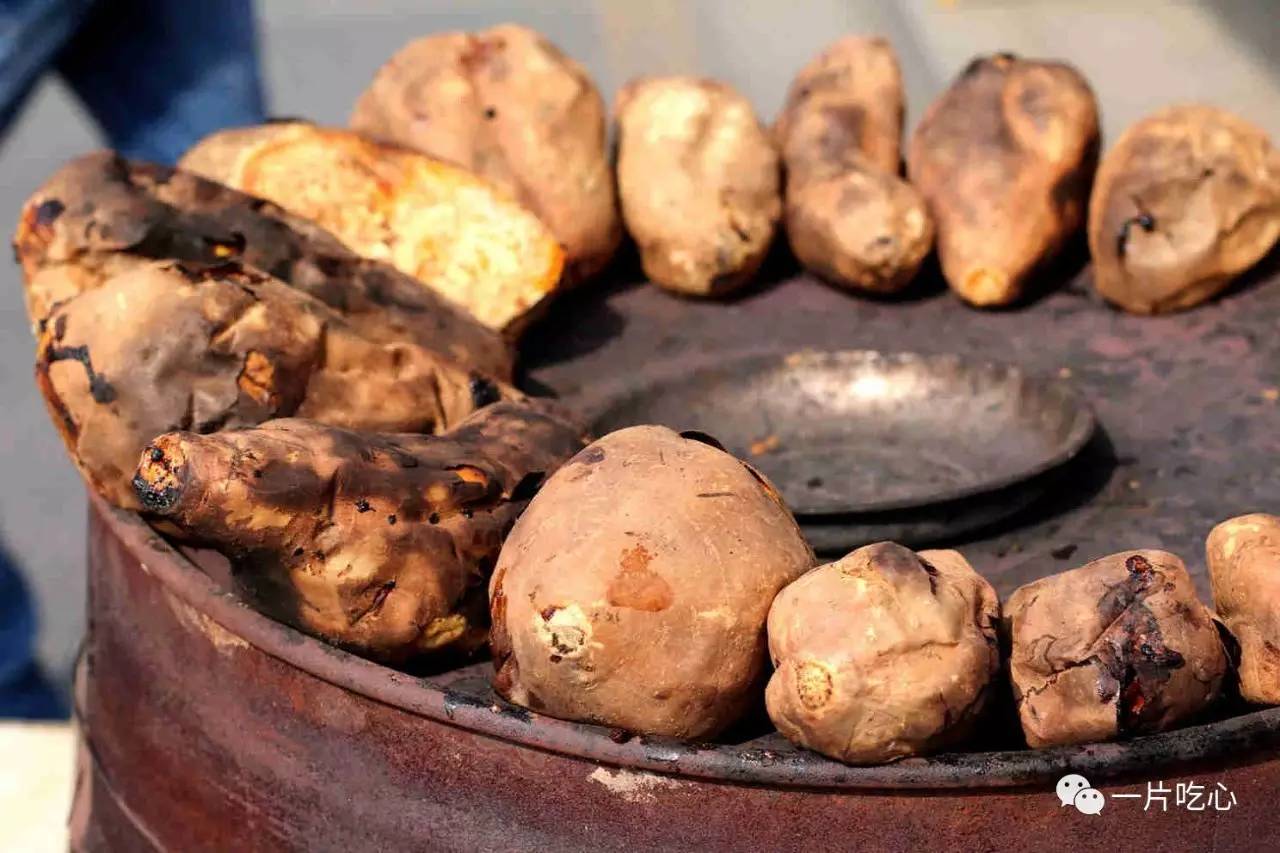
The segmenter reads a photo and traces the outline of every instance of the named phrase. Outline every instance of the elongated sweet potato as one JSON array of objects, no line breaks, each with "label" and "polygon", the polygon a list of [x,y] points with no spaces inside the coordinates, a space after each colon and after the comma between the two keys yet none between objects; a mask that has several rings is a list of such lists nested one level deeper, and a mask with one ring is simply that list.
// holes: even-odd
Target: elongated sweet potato
[{"label": "elongated sweet potato", "polygon": [[991,585],[956,551],[913,552],[890,541],[862,547],[838,561],[817,568],[781,590],[770,610],[768,624],[769,647],[776,668],[765,692],[770,716],[784,737],[849,764],[873,764],[930,751],[958,742],[972,732],[987,704],[1001,664],[998,643],[999,602]]},{"label": "elongated sweet potato", "polygon": [[319,226],[283,211],[279,206],[184,171],[124,159],[105,151],[78,157],[59,170],[26,202],[14,238],[15,251],[24,271],[28,310],[37,329],[56,304],[97,286],[113,275],[156,258],[213,264],[236,259],[264,271],[336,309],[359,332],[373,341],[414,343],[500,380],[511,379],[513,358],[509,345],[465,311],[389,265],[357,256]]},{"label": "elongated sweet potato", "polygon": [[1241,695],[1248,701],[1280,706],[1280,516],[1255,513],[1227,520],[1216,526],[1207,538],[1206,551],[1214,602],[1218,614],[1239,644],[1239,686]]},{"label": "elongated sweet potato", "polygon": [[624,86],[615,106],[618,123],[618,181],[624,224],[639,248],[645,274],[663,288],[690,295],[715,296],[731,292],[745,284],[758,269],[772,242],[781,210],[778,156],[748,101],[723,83],[686,77],[642,78]]},{"label": "elongated sweet potato", "polygon": [[881,38],[847,37],[830,46],[797,75],[773,132],[786,168],[785,225],[793,252],[807,268],[835,284],[855,290],[885,293],[899,291],[911,281],[932,247],[933,226],[922,195],[898,177],[903,109],[902,82],[896,58],[889,43]]},{"label": "elongated sweet potato", "polygon": [[478,408],[518,393],[410,343],[378,343],[362,337],[324,304],[261,273],[233,263],[211,268],[172,262],[155,262],[130,270],[54,308],[37,344],[36,376],[50,413],[78,467],[94,489],[119,506],[137,506],[130,482],[141,449],[159,433],[179,429],[203,433],[256,424],[276,417],[297,416],[355,429],[428,432],[449,429]]},{"label": "elongated sweet potato", "polygon": [[925,197],[937,228],[939,260],[950,287],[967,302],[978,307],[1007,306],[1021,298],[1033,273],[1057,253],[1082,224],[1098,154],[1099,134],[1097,107],[1090,87],[1076,69],[1063,63],[1022,59],[1006,53],[975,59],[927,111],[912,137],[908,157],[909,178]]},{"label": "elongated sweet potato", "polygon": [[1016,590],[1004,605],[1012,642],[1010,672],[1022,727],[1031,748],[1108,740],[1166,730],[1206,709],[1217,698],[1230,663],[1211,612],[1198,600],[1193,583],[1180,558],[1162,551],[1144,550],[1113,554],[1079,568],[1035,581]]},{"label": "elongated sweet potato", "polygon": [[278,204],[293,213],[319,223],[360,255],[388,262],[469,311],[488,327],[514,335],[560,282],[564,253],[546,226],[505,191],[461,168],[404,148],[374,142],[351,131],[318,127],[304,122],[286,122],[217,132],[198,143],[179,160],[181,167]]},{"label": "elongated sweet potato", "polygon": [[517,524],[502,551],[490,587],[496,689],[513,702],[558,717],[601,723],[637,732],[693,738],[713,736],[738,719],[756,700],[766,664],[765,619],[775,592],[811,567],[813,556],[796,523],[771,486],[751,468],[715,446],[653,425],[615,431],[587,447],[550,478]]},{"label": "elongated sweet potato", "polygon": [[1132,313],[1149,314],[1190,308],[1217,294],[1269,252],[1280,236],[1280,151],[1273,147],[1265,132],[1229,112],[1211,106],[1190,104],[1165,108],[1129,127],[1101,162],[1090,203],[1089,234],[1095,285],[1100,295]]},{"label": "elongated sweet potato", "polygon": [[134,482],[142,506],[176,524],[189,538],[215,547],[231,559],[236,581],[264,613],[369,657],[396,662],[429,653],[468,651],[485,642],[485,582],[506,534],[540,483],[584,444],[581,428],[548,402],[532,401],[491,405],[440,437],[355,432],[300,419],[273,420],[258,427],[203,436],[183,431],[160,436],[143,452]]},{"label": "elongated sweet potato", "polygon": [[566,281],[575,284],[599,272],[612,257],[622,237],[613,173],[606,144],[605,106],[599,92],[584,69],[533,30],[508,23],[476,33],[442,33],[411,41],[385,64],[355,105],[349,125],[359,132],[459,164],[505,188],[544,221],[566,249]]}]

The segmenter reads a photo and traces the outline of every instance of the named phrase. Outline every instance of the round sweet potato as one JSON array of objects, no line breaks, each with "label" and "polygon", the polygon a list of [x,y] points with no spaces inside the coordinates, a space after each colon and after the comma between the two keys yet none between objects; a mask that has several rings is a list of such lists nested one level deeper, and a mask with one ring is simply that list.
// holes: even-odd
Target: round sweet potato
[{"label": "round sweet potato", "polygon": [[599,723],[637,732],[688,738],[712,737],[734,722],[756,701],[766,661],[765,619],[775,593],[812,566],[813,554],[777,493],[757,472],[721,449],[654,425],[617,430],[584,449],[548,480],[517,523],[502,550],[490,588],[496,690],[511,701],[553,716]]},{"label": "round sweet potato", "polygon": [[1113,554],[1073,570],[1047,577],[1017,589],[1004,605],[1012,642],[1010,669],[1014,694],[1027,743],[1033,748],[1099,741],[1166,730],[1207,708],[1218,696],[1230,663],[1211,612],[1199,600],[1182,560],[1164,551],[1144,550]]},{"label": "round sweet potato", "polygon": [[1239,677],[1240,694],[1250,702],[1280,705],[1280,516],[1256,513],[1227,520],[1216,526],[1207,538],[1206,549],[1215,609],[1240,646]]},{"label": "round sweet potato", "polygon": [[580,282],[601,270],[611,259],[622,237],[613,174],[606,145],[606,114],[602,97],[584,68],[531,29],[509,23],[477,33],[446,33],[415,40],[395,54],[357,101],[349,123],[357,131],[462,165],[507,189],[545,222],[565,248],[567,283]]},{"label": "round sweet potato", "polygon": [[645,275],[664,288],[687,295],[716,296],[728,293],[745,284],[760,266],[772,242],[781,211],[778,155],[747,100],[723,83],[685,77],[665,77],[634,80],[621,90],[615,107],[618,123],[618,182],[624,223],[638,246]]},{"label": "round sweet potato", "polygon": [[1000,606],[994,590],[956,551],[927,551],[917,554],[895,543],[885,542],[862,547],[840,560],[815,569],[784,589],[774,601],[768,617],[768,643],[776,670],[768,684],[766,697],[769,714],[781,733],[790,740],[847,763],[869,765],[934,750],[966,737],[983,710],[1001,662],[996,633]]},{"label": "round sweet potato", "polygon": [[791,86],[785,107],[773,131],[786,169],[785,226],[793,253],[808,269],[831,282],[850,289],[884,293],[898,291],[910,282],[932,247],[933,227],[922,196],[898,176],[903,109],[902,79],[892,48],[885,39],[853,36],[832,44],[798,74]]},{"label": "round sweet potato", "polygon": [[1100,295],[1132,313],[1149,314],[1189,308],[1212,297],[1269,252],[1280,236],[1280,151],[1274,148],[1264,131],[1228,112],[1205,104],[1167,107],[1129,127],[1101,162],[1089,205],[1089,238],[1095,285]]},{"label": "round sweet potato", "polygon": [[907,165],[911,180],[926,199],[938,231],[938,252],[942,270],[951,288],[965,301],[979,307],[1007,306],[1021,298],[1034,271],[1051,258],[1082,225],[1099,145],[1098,113],[1092,90],[1077,70],[1063,63],[1021,59],[1007,53],[976,59],[929,108],[912,137]]}]

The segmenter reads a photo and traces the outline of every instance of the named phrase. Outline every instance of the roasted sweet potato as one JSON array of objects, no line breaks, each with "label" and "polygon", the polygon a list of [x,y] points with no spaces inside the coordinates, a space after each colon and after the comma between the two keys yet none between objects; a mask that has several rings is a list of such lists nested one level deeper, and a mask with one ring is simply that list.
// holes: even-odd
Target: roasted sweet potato
[{"label": "roasted sweet potato", "polygon": [[772,487],[753,469],[717,447],[654,425],[619,430],[588,446],[549,479],[506,540],[490,588],[496,690],[512,701],[549,715],[604,724],[638,732],[693,738],[713,736],[735,721],[756,701],[765,665],[765,618],[775,592],[811,567],[813,557],[795,522]]},{"label": "roasted sweet potato", "polygon": [[535,31],[509,23],[476,33],[442,33],[412,41],[392,57],[357,101],[350,120],[351,128],[375,138],[396,143],[465,167],[506,189],[542,219],[565,247],[567,283],[577,283],[599,272],[611,259],[622,237],[614,180],[606,143],[605,107],[599,92],[583,67],[566,56]]},{"label": "roasted sweet potato", "polygon": [[157,434],[178,429],[203,433],[256,424],[276,417],[299,416],[354,429],[431,432],[448,429],[480,407],[518,393],[410,343],[375,343],[360,335],[324,304],[259,272],[232,263],[211,268],[176,262],[153,262],[123,273],[53,309],[37,344],[36,376],[50,413],[71,454],[92,487],[119,506],[137,506],[130,482],[140,450]]},{"label": "roasted sweet potato", "polygon": [[638,245],[645,275],[664,288],[689,295],[718,296],[743,286],[758,269],[772,242],[781,210],[778,156],[748,101],[722,82],[682,77],[665,77],[634,80],[620,91],[615,108],[618,124],[618,185],[625,226]]},{"label": "roasted sweet potato", "polygon": [[14,238],[15,251],[24,271],[28,311],[38,329],[55,305],[100,284],[114,274],[158,258],[212,264],[236,259],[261,269],[334,308],[359,332],[374,341],[415,343],[498,379],[511,379],[513,357],[508,344],[462,309],[387,264],[358,257],[317,225],[288,214],[276,205],[186,172],[151,164],[127,161],[106,151],[77,158],[58,171],[26,202]]},{"label": "roasted sweet potato", "polygon": [[1057,253],[1083,222],[1099,146],[1098,114],[1093,92],[1078,71],[1064,63],[1022,59],[1006,53],[975,59],[944,94],[931,105],[912,136],[908,157],[909,178],[925,197],[937,228],[939,260],[950,287],[967,302],[980,308],[1014,304],[1025,293],[1032,274]]},{"label": "roasted sweet potato", "polygon": [[932,247],[933,227],[922,196],[898,176],[903,109],[902,82],[896,58],[889,43],[881,38],[847,37],[830,46],[798,74],[790,89],[786,105],[773,130],[786,169],[785,224],[792,251],[807,268],[824,278],[846,288],[882,293],[899,291],[911,281]]},{"label": "roasted sweet potato", "polygon": [[258,427],[203,436],[183,431],[160,436],[143,452],[134,484],[143,507],[174,523],[192,540],[213,546],[230,557],[236,581],[266,614],[372,658],[397,662],[428,653],[472,650],[485,642],[485,584],[504,537],[540,482],[583,445],[582,428],[543,400],[491,405],[440,437],[360,433],[299,419],[273,420]]},{"label": "roasted sweet potato", "polygon": [[466,309],[487,326],[514,336],[560,281],[564,253],[547,227],[506,192],[461,168],[407,149],[378,143],[347,130],[323,128],[303,122],[284,122],[217,132],[198,143],[180,159],[180,167],[276,203],[295,214],[318,222],[358,254],[390,263]]},{"label": "roasted sweet potato", "polygon": [[1130,312],[1147,314],[1186,309],[1213,297],[1269,252],[1280,236],[1280,151],[1275,150],[1265,132],[1227,111],[1203,104],[1167,107],[1129,127],[1102,161],[1089,203],[1089,241],[1096,289],[1102,296]]},{"label": "roasted sweet potato", "polygon": [[1241,695],[1250,702],[1274,705],[1280,704],[1280,516],[1256,513],[1227,520],[1216,526],[1207,539],[1206,550],[1215,609],[1239,645],[1239,687]]},{"label": "roasted sweet potato", "polygon": [[765,692],[769,714],[781,733],[790,740],[847,763],[872,764],[936,750],[968,736],[984,709],[1001,666],[997,635],[1000,605],[993,589],[956,551],[927,551],[917,554],[895,543],[885,542],[862,547],[841,559],[811,571],[779,592],[768,615],[768,640],[775,671]]},{"label": "roasted sweet potato", "polygon": [[1217,698],[1230,662],[1211,612],[1199,600],[1182,560],[1164,551],[1145,550],[1117,553],[1073,570],[1037,580],[1016,590],[1004,605],[1012,642],[1010,669],[1014,694],[1027,743],[1033,748],[1099,741],[1166,730],[1204,710]]}]

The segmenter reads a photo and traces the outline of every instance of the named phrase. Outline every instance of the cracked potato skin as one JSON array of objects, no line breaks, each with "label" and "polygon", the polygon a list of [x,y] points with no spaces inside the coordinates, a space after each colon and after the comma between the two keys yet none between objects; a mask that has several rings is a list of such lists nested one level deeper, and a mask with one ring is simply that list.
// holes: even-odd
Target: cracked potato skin
[{"label": "cracked potato skin", "polygon": [[560,281],[564,258],[560,245],[542,222],[504,190],[459,167],[405,148],[379,143],[349,130],[319,127],[302,121],[278,123],[219,131],[198,142],[180,159],[180,167],[278,204],[294,214],[317,222],[359,255],[385,261],[466,310],[489,328],[515,338]]},{"label": "cracked potato skin", "polygon": [[301,419],[274,420],[253,428],[207,435],[179,432],[159,436],[143,452],[133,484],[144,508],[172,522],[194,541],[216,548],[230,559],[237,584],[270,616],[378,661],[401,662],[424,655],[473,651],[486,639],[485,583],[506,534],[540,483],[585,444],[583,429],[548,400],[493,404],[438,437],[357,432]]},{"label": "cracked potato skin", "polygon": [[1151,314],[1187,309],[1212,298],[1266,255],[1280,237],[1280,155],[1263,130],[1224,110],[1206,105],[1188,104],[1167,107],[1129,127],[1103,159],[1089,203],[1089,244],[1096,290],[1107,300],[1132,313]]},{"label": "cracked potato skin", "polygon": [[257,424],[276,417],[297,416],[355,429],[431,432],[450,428],[482,406],[519,393],[409,343],[377,343],[361,336],[325,305],[262,273],[233,263],[209,267],[159,260],[135,267],[56,307],[47,319],[37,345],[35,378],[71,456],[91,486],[113,504],[131,509],[138,506],[130,481],[141,449],[158,434],[177,429],[202,433]]},{"label": "cracked potato skin", "polygon": [[814,569],[778,593],[768,617],[769,646],[775,669],[766,689],[767,711],[780,732],[791,741],[849,764],[877,764],[937,750],[966,738],[984,711],[1001,666],[997,635],[1000,607],[995,591],[956,550],[914,552],[895,543],[882,542],[860,548],[841,559]]},{"label": "cracked potato skin", "polygon": [[1054,256],[1083,224],[1099,146],[1098,112],[1093,92],[1079,72],[1065,63],[1022,59],[1007,53],[975,59],[927,110],[911,139],[907,166],[912,183],[924,195],[937,229],[937,249],[943,273],[950,287],[968,304],[982,308],[1012,305],[1026,293],[1031,275]]},{"label": "cracked potato skin", "polygon": [[47,180],[25,203],[14,238],[14,251],[23,268],[28,312],[37,331],[57,304],[99,286],[111,276],[154,260],[170,259],[206,265],[238,260],[264,271],[341,313],[351,326],[373,341],[415,343],[500,380],[511,380],[514,359],[509,344],[460,307],[439,296],[388,264],[360,257],[319,226],[288,213],[275,204],[184,171],[122,158],[112,152],[96,152],[72,160]]},{"label": "cracked potato skin", "polygon": [[840,287],[875,293],[894,293],[909,285],[933,246],[933,224],[921,193],[899,177],[903,108],[902,78],[893,49],[883,38],[852,36],[838,40],[800,71],[792,83],[784,109],[773,130],[786,171],[784,216],[787,236],[794,254],[806,268]]},{"label": "cracked potato skin", "polygon": [[1216,526],[1206,541],[1206,554],[1216,612],[1239,644],[1240,656],[1238,673],[1240,694],[1249,702],[1280,706],[1280,516],[1254,513],[1227,520]]},{"label": "cracked potato skin", "polygon": [[603,99],[584,68],[530,28],[507,24],[474,33],[453,32],[433,35],[410,42],[387,62],[357,101],[348,124],[356,131],[459,164],[503,187],[542,219],[565,247],[566,284],[576,284],[597,275],[612,258],[622,238],[613,171],[606,142],[606,113]]},{"label": "cracked potato skin", "polygon": [[1004,606],[1012,643],[1010,670],[1015,700],[1028,745],[1034,748],[1103,741],[1166,730],[1200,713],[1217,699],[1230,663],[1211,611],[1199,601],[1182,560],[1164,551],[1138,550],[1110,555],[1073,570],[1038,580],[1015,591]]},{"label": "cracked potato skin", "polygon": [[658,426],[637,426],[613,432],[582,450],[546,483],[507,539],[489,588],[496,690],[510,701],[548,715],[618,727],[633,732],[694,739],[713,737],[740,718],[757,700],[766,664],[765,619],[776,592],[813,566],[813,555],[793,518],[771,486],[749,466],[717,447]]},{"label": "cracked potato skin", "polygon": [[779,157],[748,101],[724,83],[688,77],[651,77],[631,81],[620,91],[615,108],[618,125],[618,182],[623,219],[638,247],[645,275],[666,290],[693,296],[721,296],[743,287],[759,268],[771,246],[781,212]]}]

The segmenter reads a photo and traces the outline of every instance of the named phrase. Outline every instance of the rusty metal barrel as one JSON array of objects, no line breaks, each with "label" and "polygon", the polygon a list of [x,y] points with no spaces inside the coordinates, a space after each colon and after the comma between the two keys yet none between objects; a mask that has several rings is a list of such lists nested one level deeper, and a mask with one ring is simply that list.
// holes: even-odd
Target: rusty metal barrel
[{"label": "rusty metal barrel", "polygon": [[[503,703],[489,691],[487,662],[428,676],[408,675],[347,654],[257,613],[136,517],[93,500],[90,509],[90,626],[78,673],[77,714],[81,729],[81,765],[72,820],[74,847],[83,851],[565,850],[1042,849],[1047,838],[1059,849],[1249,849],[1280,836],[1280,709],[1262,710],[1133,741],[1058,749],[960,753],[864,768],[840,766],[761,731],[718,744],[687,744],[546,718]],[[1143,793],[1152,779],[1173,791],[1179,782],[1225,786],[1236,796],[1233,809],[1144,811],[1141,800],[1111,798],[1101,815],[1084,815],[1059,803],[1054,784],[1066,772],[1080,773],[1107,793]]]}]

